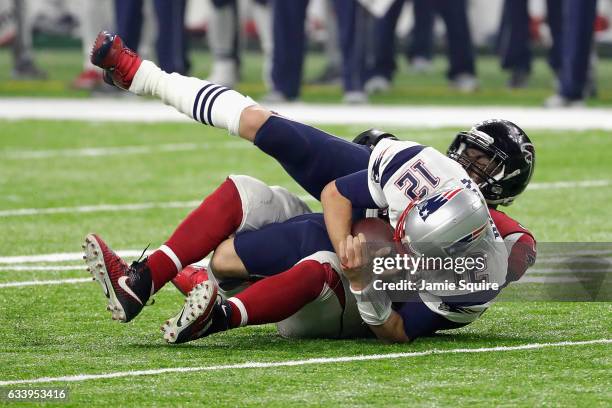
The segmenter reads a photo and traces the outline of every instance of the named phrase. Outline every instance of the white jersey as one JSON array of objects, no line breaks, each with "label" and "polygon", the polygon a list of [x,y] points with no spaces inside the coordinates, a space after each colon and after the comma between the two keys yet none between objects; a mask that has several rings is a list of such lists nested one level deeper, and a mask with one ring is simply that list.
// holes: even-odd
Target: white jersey
[{"label": "white jersey", "polygon": [[375,146],[370,158],[368,168],[368,185],[371,196],[379,208],[388,208],[390,223],[395,229],[399,217],[411,201],[439,191],[454,188],[465,188],[466,184],[461,180],[470,180],[469,176],[460,164],[442,154],[434,148],[421,145],[417,143],[408,141],[397,141],[389,139],[383,139]]},{"label": "white jersey", "polygon": [[[390,223],[395,228],[402,213],[412,201],[445,190],[456,188],[467,188],[481,195],[479,190],[461,165],[433,148],[408,141],[398,141],[383,139],[374,148],[368,165],[368,189],[375,203],[381,208],[388,208]],[[486,275],[478,278],[502,286],[506,280],[508,255],[502,239],[490,217],[490,225],[476,250],[487,257]],[[419,293],[425,304],[433,311],[453,321],[466,323],[474,320],[489,307],[489,303],[460,308],[450,307],[444,303],[444,299],[472,294],[475,292],[457,290],[449,291],[430,290]],[[454,281],[457,277],[453,271],[429,271],[429,280],[437,282]],[[461,277],[469,281],[469,277]]]}]

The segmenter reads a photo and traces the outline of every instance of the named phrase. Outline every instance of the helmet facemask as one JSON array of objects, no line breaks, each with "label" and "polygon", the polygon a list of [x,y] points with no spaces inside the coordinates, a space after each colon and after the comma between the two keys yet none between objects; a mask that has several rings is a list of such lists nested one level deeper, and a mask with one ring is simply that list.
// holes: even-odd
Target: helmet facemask
[{"label": "helmet facemask", "polygon": [[[505,175],[505,164],[508,158],[507,154],[492,144],[490,136],[483,132],[474,129],[469,131],[459,133],[455,141],[448,151],[448,157],[459,163],[463,167],[486,197],[493,198],[502,194],[503,188],[499,182]],[[477,151],[483,154],[488,160],[487,164],[478,163],[479,158],[470,156],[470,149]],[[488,199],[489,204],[500,204],[494,200]],[[508,203],[512,201],[508,199]]]}]

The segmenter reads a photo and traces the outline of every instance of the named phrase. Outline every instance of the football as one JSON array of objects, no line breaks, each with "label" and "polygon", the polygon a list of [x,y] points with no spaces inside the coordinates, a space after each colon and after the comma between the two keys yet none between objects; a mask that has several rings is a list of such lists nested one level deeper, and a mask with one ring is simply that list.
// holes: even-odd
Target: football
[{"label": "football", "polygon": [[386,242],[387,243],[393,241],[394,230],[389,223],[379,218],[366,218],[356,221],[352,226],[352,234],[356,235],[360,233],[364,234],[366,238],[366,242],[371,243],[375,242],[380,243]]}]

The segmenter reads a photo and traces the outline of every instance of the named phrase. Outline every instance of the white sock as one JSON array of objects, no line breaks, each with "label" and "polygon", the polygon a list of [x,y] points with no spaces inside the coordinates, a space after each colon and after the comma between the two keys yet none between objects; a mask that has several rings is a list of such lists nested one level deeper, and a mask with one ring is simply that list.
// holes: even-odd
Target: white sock
[{"label": "white sock", "polygon": [[231,302],[238,310],[240,314],[241,319],[240,323],[238,327],[242,327],[248,324],[248,315],[245,307],[242,301],[239,299],[235,297],[230,297],[227,302]]},{"label": "white sock", "polygon": [[184,76],[177,73],[169,74],[163,71],[152,62],[147,60],[143,60],[132,81],[129,91],[141,95],[150,95],[159,97],[164,103],[174,107],[182,113],[202,123],[216,127],[227,129],[232,135],[237,135],[239,130],[240,116],[243,110],[248,107],[257,104],[252,99],[228,88],[197,78]]}]

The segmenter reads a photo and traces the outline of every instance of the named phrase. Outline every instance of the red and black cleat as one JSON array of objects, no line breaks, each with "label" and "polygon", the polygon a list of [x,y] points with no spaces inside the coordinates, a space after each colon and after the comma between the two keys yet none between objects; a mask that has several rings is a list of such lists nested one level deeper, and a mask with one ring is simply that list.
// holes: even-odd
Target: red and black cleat
[{"label": "red and black cleat", "polygon": [[128,322],[138,315],[153,293],[154,289],[150,271],[146,264],[146,258],[141,261],[136,261],[129,265],[106,245],[102,239],[94,234],[90,234],[86,237],[83,247],[85,255],[84,259],[88,266],[87,270],[92,274],[94,280],[98,281],[108,302],[107,310],[111,311],[113,320],[118,320],[122,322]]},{"label": "red and black cleat", "polygon": [[105,82],[123,89],[129,89],[136,73],[142,62],[141,57],[135,52],[124,45],[123,41],[117,34],[113,34],[107,31],[101,31],[98,35],[92,48],[90,59],[93,64],[105,70],[104,77]]},{"label": "red and black cleat", "polygon": [[206,268],[201,266],[193,265],[189,265],[179,272],[172,281],[174,285],[183,295],[187,296],[195,286],[207,280],[208,280],[208,273]]}]

